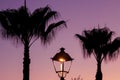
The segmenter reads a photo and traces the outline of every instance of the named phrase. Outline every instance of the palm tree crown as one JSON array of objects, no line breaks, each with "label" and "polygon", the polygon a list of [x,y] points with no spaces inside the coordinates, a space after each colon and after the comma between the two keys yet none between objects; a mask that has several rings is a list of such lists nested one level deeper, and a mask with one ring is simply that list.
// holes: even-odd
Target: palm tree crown
[{"label": "palm tree crown", "polygon": [[63,20],[56,23],[55,22],[51,23],[48,23],[52,20],[57,18],[58,16],[58,12],[54,11],[51,10],[50,7],[47,6],[43,8],[40,8],[36,9],[33,13],[29,13],[31,12],[25,7],[23,6],[18,9],[19,10],[13,9],[9,9],[2,11],[0,11],[0,21],[2,26],[3,26],[1,31],[1,35],[2,33],[3,37],[8,38],[13,38],[13,39],[22,41],[24,44],[24,39],[25,41],[26,37],[29,42],[33,39],[32,38],[36,39],[41,38],[41,39],[45,44],[45,42],[49,42],[53,37],[55,34],[56,29],[63,26],[66,26],[65,21],[63,21]]},{"label": "palm tree crown", "polygon": [[[84,55],[84,57],[90,57],[92,53],[94,55],[95,59],[99,59],[101,62],[104,58],[108,58],[108,55],[110,57],[111,54],[111,56],[115,54],[113,53],[116,52],[116,49],[117,51],[120,45],[120,39],[119,37],[115,38],[112,42],[112,36],[114,32],[109,30],[107,27],[103,27],[105,28],[95,28],[91,30],[87,30],[83,31],[83,35],[76,34],[76,37],[79,38],[83,45]],[[108,54],[109,52],[109,55]],[[110,59],[112,58],[109,58]]]}]

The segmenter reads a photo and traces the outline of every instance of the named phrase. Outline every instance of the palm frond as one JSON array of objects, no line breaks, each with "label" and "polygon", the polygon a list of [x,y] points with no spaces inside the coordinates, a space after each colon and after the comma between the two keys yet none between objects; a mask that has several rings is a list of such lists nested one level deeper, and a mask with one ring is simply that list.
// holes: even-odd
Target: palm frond
[{"label": "palm frond", "polygon": [[[110,49],[110,54],[109,55],[110,59],[113,58],[117,58],[114,56],[118,56],[119,52],[120,44],[120,37],[116,37],[118,38],[115,38],[111,44]],[[117,51],[117,52],[116,53],[116,51]]]},{"label": "palm frond", "polygon": [[62,27],[66,27],[67,26],[65,21],[61,20],[63,21],[60,21],[55,23],[51,23],[46,30],[41,36],[41,40],[45,43],[51,41],[53,37],[54,39],[56,31]]}]

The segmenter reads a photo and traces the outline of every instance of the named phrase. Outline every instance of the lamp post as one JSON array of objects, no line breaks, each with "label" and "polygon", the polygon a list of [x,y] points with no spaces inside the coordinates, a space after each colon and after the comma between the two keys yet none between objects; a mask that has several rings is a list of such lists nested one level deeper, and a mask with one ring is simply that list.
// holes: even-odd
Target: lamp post
[{"label": "lamp post", "polygon": [[64,48],[60,48],[60,52],[55,54],[56,55],[51,58],[52,60],[55,71],[58,75],[60,78],[60,80],[64,80],[64,79],[69,72],[72,64],[73,58],[71,58],[69,54],[64,51],[65,49]]}]

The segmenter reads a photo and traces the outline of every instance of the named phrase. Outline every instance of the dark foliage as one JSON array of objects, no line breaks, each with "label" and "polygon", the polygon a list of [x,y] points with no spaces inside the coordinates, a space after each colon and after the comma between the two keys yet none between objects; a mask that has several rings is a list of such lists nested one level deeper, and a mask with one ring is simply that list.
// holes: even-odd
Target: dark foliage
[{"label": "dark foliage", "polygon": [[52,9],[48,6],[41,8],[36,9],[32,14],[26,7],[26,6],[27,5],[23,6],[18,9],[9,9],[0,11],[0,33],[2,37],[3,38],[7,39],[11,39],[17,42],[18,43],[22,43],[24,46],[24,54],[23,71],[23,80],[29,80],[29,63],[30,65],[29,50],[30,46],[37,40],[40,39],[43,44],[50,43],[50,42],[55,36],[56,30],[60,30],[59,29],[66,26],[66,22],[63,20],[57,22],[55,21],[59,16],[58,17],[58,12],[51,10]]},{"label": "dark foliage", "polygon": [[87,30],[83,31],[83,34],[81,35],[77,34],[75,35],[81,42],[83,47],[84,53],[83,51],[84,57],[89,57],[93,54],[97,62],[97,67],[96,80],[102,80],[101,64],[103,60],[108,60],[106,61],[113,59],[114,59],[118,56],[118,52],[120,47],[120,37],[118,37],[113,40],[112,39],[113,32],[111,31],[106,27],[102,28],[95,28],[91,30]]}]

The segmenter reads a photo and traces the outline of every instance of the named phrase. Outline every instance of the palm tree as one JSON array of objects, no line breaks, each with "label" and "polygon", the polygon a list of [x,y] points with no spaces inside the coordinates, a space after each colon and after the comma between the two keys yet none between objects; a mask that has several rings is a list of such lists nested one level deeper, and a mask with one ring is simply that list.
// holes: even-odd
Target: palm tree
[{"label": "palm tree", "polygon": [[87,30],[83,31],[83,35],[75,34],[75,36],[81,41],[83,48],[84,53],[83,51],[84,58],[85,57],[90,57],[92,55],[94,56],[97,62],[97,69],[96,76],[96,80],[102,80],[102,76],[101,65],[103,60],[108,60],[106,61],[116,58],[118,56],[118,52],[117,52],[120,46],[120,38],[118,37],[113,40],[111,40],[112,38],[113,32],[108,29],[109,28],[103,27],[105,28],[95,28],[91,30]]},{"label": "palm tree", "polygon": [[61,20],[57,22],[55,21],[59,16],[57,11],[54,11],[48,6],[36,9],[32,14],[27,8],[26,5],[24,6],[22,6],[18,9],[9,9],[0,11],[0,24],[1,22],[0,31],[1,29],[0,33],[2,37],[3,38],[15,40],[18,43],[22,43],[24,46],[24,50],[23,73],[23,80],[29,80],[29,70],[30,62],[29,51],[31,46],[36,40],[40,39],[43,44],[50,43],[50,42],[55,36],[56,31],[63,27],[66,27],[66,22],[63,20]]}]

